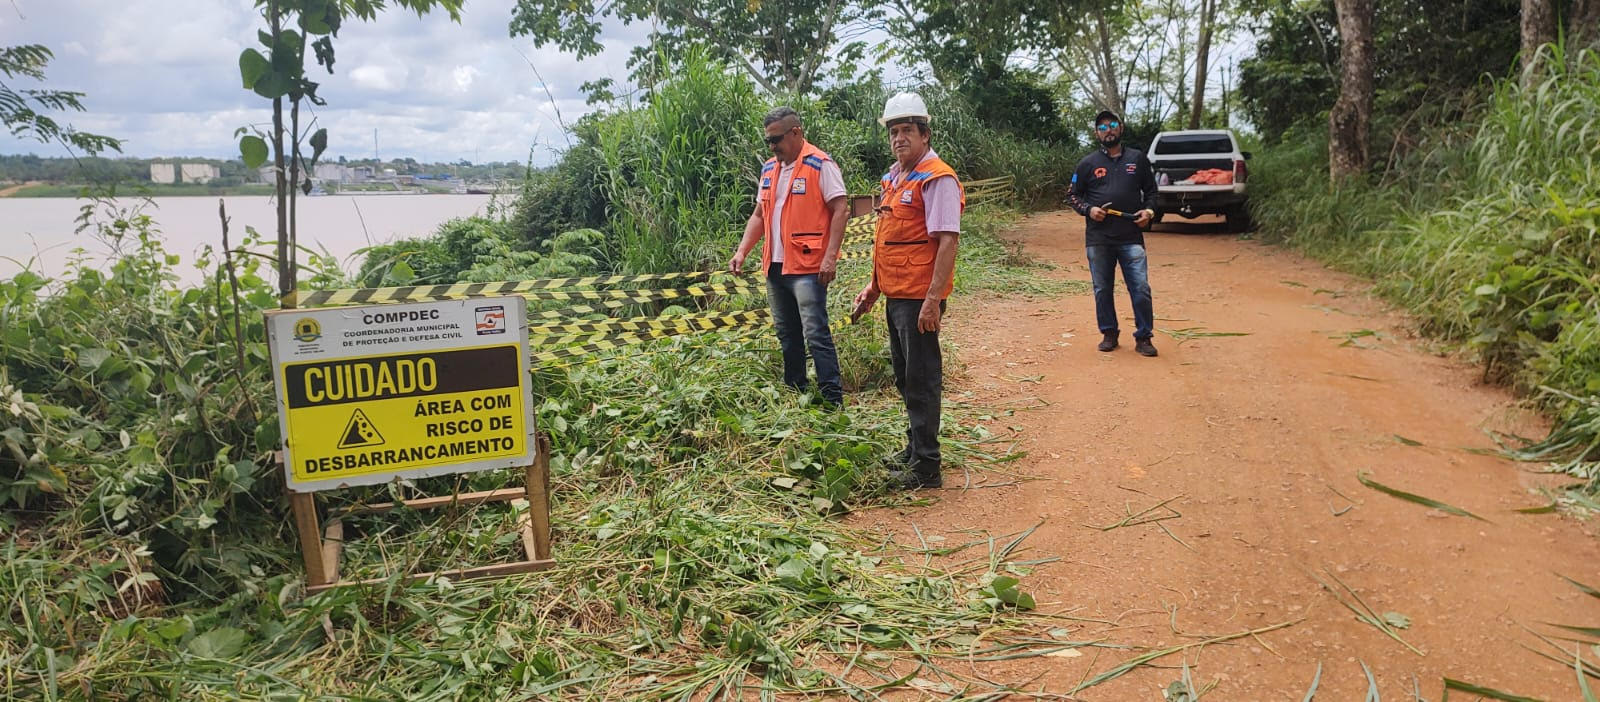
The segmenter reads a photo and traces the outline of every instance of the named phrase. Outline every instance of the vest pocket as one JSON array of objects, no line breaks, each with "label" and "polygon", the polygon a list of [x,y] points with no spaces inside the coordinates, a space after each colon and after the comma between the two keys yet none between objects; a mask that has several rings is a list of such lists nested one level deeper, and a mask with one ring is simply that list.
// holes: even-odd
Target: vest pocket
[{"label": "vest pocket", "polygon": [[934,239],[926,238],[914,240],[890,241],[882,242],[885,248],[883,254],[884,263],[891,266],[925,266],[933,263],[936,257],[938,248]]},{"label": "vest pocket", "polygon": [[786,249],[786,259],[794,261],[789,267],[807,272],[813,272],[819,270],[825,253],[824,238],[823,234],[819,232],[790,233],[788,245]]}]

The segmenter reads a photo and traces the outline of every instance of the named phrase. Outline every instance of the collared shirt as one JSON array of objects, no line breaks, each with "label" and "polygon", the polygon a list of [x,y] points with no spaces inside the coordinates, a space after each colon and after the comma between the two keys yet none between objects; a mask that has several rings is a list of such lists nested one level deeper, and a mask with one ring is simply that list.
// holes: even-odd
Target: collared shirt
[{"label": "collared shirt", "polygon": [[1110,156],[1105,149],[1099,149],[1082,158],[1074,173],[1070,189],[1070,202],[1075,211],[1085,216],[1086,245],[1144,244],[1143,231],[1130,219],[1108,215],[1103,221],[1097,222],[1087,216],[1091,207],[1108,207],[1132,214],[1142,209],[1155,210],[1157,186],[1152,167],[1142,151],[1124,146],[1117,157]]},{"label": "collared shirt", "polygon": [[[923,183],[924,215],[927,229],[931,236],[946,232],[959,234],[962,214],[960,187],[953,177],[942,176]],[[898,185],[904,177],[901,166],[897,160],[890,168],[888,175],[892,184]],[[918,163],[939,157],[931,148]]]},{"label": "collared shirt", "polygon": [[[774,208],[771,220],[768,224],[769,229],[770,263],[782,263],[784,259],[783,234],[781,230],[782,212],[790,190],[789,185],[795,166],[795,161],[786,164],[779,160],[780,171],[777,177]],[[823,161],[820,170],[823,201],[829,202],[846,194],[841,171],[835,162],[830,159]],[[757,196],[757,206],[759,210],[760,193],[758,189]]]}]

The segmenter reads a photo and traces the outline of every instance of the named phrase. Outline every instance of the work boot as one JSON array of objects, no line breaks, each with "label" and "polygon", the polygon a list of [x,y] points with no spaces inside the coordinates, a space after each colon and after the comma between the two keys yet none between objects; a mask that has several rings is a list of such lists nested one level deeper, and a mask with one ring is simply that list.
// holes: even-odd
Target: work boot
[{"label": "work boot", "polygon": [[881,462],[882,466],[891,473],[901,471],[907,470],[911,459],[911,450],[909,446],[899,452],[884,458]]},{"label": "work boot", "polygon": [[1118,348],[1118,333],[1103,333],[1103,339],[1098,345],[1098,350],[1102,352],[1109,352]]},{"label": "work boot", "polygon": [[1147,357],[1154,357],[1158,355],[1157,350],[1149,338],[1137,339],[1135,349],[1138,354]]},{"label": "work boot", "polygon": [[897,470],[890,470],[889,475],[889,483],[892,488],[903,490],[913,490],[927,488],[942,488],[942,476],[937,467],[930,472],[923,470],[921,465],[915,467]]}]

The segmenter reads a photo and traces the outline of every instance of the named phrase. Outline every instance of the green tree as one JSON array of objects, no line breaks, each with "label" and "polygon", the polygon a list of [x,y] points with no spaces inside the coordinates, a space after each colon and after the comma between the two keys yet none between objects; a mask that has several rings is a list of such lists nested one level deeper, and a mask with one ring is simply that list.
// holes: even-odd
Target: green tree
[{"label": "green tree", "polygon": [[1054,46],[1063,30],[1077,25],[1079,15],[1077,2],[1049,2],[1042,0],[997,0],[987,3],[977,12],[971,4],[952,0],[932,0],[912,4],[898,0],[886,3],[882,11],[884,26],[897,39],[889,56],[899,55],[926,62],[939,82],[952,86],[971,76],[1004,67],[1015,53]]},{"label": "green tree", "polygon": [[[294,291],[296,284],[296,190],[310,191],[310,178],[302,179],[327,147],[327,133],[325,127],[305,135],[300,120],[300,110],[304,102],[319,106],[327,103],[316,93],[319,85],[307,75],[305,58],[309,47],[317,64],[331,74],[335,61],[333,38],[346,20],[372,20],[389,5],[411,10],[421,16],[436,8],[444,9],[454,21],[459,21],[462,0],[255,0],[267,27],[257,35],[266,52],[249,47],[240,54],[239,65],[243,87],[272,102],[272,123],[264,138],[260,133],[244,134],[250,129],[242,128],[235,135],[245,134],[239,144],[246,166],[257,169],[270,158],[274,166],[277,210],[277,254],[280,296]],[[311,147],[309,159],[302,152],[303,144]]]},{"label": "green tree", "polygon": [[1374,77],[1376,64],[1373,25],[1375,10],[1375,0],[1335,0],[1336,17],[1341,39],[1339,94],[1329,115],[1329,164],[1331,177],[1335,180],[1363,173],[1369,164],[1369,132],[1375,88]]},{"label": "green tree", "polygon": [[10,81],[20,78],[41,82],[45,80],[45,69],[54,55],[43,45],[19,45],[0,48],[0,72],[6,79],[0,81],[0,121],[13,135],[45,143],[56,142],[91,155],[108,150],[120,152],[120,141],[110,137],[79,131],[69,125],[63,125],[48,114],[52,112],[83,112],[85,108],[82,103],[83,93],[39,88],[14,88]]},{"label": "green tree", "polygon": [[[605,18],[629,23],[651,19],[657,24],[649,46],[636,48],[629,64],[646,83],[653,83],[663,68],[652,57],[684,57],[691,46],[704,46],[740,68],[768,93],[778,95],[802,95],[811,92],[825,60],[834,53],[859,54],[861,42],[852,42],[840,48],[836,29],[873,15],[875,0],[827,0],[823,3],[806,0],[619,0],[599,4],[593,0],[518,0],[510,25],[511,36],[528,36],[539,46],[553,44],[582,58],[600,53],[599,35]],[[596,83],[585,87],[602,91],[608,86]]]},{"label": "green tree", "polygon": [[897,39],[880,56],[887,61],[901,58],[928,64],[937,83],[956,88],[974,107],[978,118],[990,128],[1054,142],[1068,138],[1053,91],[1046,87],[1043,71],[1019,69],[1013,59],[1025,55],[1046,55],[1059,50],[1063,38],[1082,24],[1079,2],[1046,2],[1039,0],[995,0],[976,12],[970,4],[949,0],[910,3],[895,1],[881,7],[882,25]]},{"label": "green tree", "polygon": [[[1390,0],[1374,18],[1375,57],[1372,141],[1378,166],[1406,154],[1433,125],[1452,123],[1460,119],[1486,88],[1484,75],[1502,75],[1517,57],[1519,35],[1506,29],[1517,22],[1520,0]],[[1239,93],[1244,111],[1267,143],[1276,143],[1296,122],[1324,119],[1337,94],[1341,44],[1331,0],[1274,3],[1256,27],[1256,54],[1241,62]]]}]

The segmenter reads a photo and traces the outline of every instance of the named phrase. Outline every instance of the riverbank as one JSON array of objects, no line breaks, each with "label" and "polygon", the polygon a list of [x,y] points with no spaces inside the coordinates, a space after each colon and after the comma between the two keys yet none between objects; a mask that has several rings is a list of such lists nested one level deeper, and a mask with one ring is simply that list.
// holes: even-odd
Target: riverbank
[{"label": "riverbank", "polygon": [[[218,186],[203,184],[163,184],[137,183],[118,187],[119,194],[138,197],[223,196],[273,195],[274,187],[268,184],[249,184],[230,186]],[[0,198],[76,198],[84,196],[92,186],[88,184],[54,184],[37,182],[10,186],[0,191]]]}]

